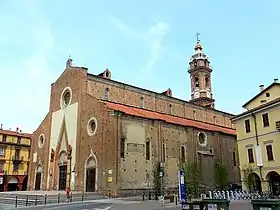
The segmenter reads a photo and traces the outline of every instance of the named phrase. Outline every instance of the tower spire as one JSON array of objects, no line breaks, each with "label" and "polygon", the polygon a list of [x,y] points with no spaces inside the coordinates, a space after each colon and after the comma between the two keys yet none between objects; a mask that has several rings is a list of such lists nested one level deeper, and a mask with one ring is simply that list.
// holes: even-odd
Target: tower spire
[{"label": "tower spire", "polygon": [[200,42],[200,38],[199,40],[200,33],[196,33],[196,44],[194,50],[197,51],[202,51],[202,48]]},{"label": "tower spire", "polygon": [[196,35],[196,40],[198,44],[200,41],[199,37],[200,33],[197,32]]},{"label": "tower spire", "polygon": [[191,83],[191,98],[190,102],[206,107],[214,108],[214,101],[212,92],[211,81],[211,74],[212,70],[209,64],[211,64],[210,63],[207,56],[202,52],[202,49],[199,37],[200,33],[196,33],[196,44],[194,48],[195,52],[194,53],[191,57],[189,64],[189,68],[188,72],[190,73]]}]

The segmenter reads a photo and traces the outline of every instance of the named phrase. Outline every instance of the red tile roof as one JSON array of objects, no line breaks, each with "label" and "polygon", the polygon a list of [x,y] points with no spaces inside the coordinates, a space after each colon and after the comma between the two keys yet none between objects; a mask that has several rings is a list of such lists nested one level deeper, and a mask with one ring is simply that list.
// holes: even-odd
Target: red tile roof
[{"label": "red tile roof", "polygon": [[156,112],[128,106],[125,105],[108,102],[106,102],[107,108],[111,109],[125,113],[125,114],[140,117],[151,119],[161,120],[165,121],[169,123],[185,126],[189,127],[193,127],[204,130],[221,132],[226,134],[235,135],[236,135],[236,130],[234,129],[219,126],[203,122],[188,119],[169,115]]},{"label": "red tile roof", "polygon": [[33,134],[26,133],[22,133],[14,131],[6,130],[0,130],[0,134],[5,135],[11,136],[15,136],[27,138],[31,138],[31,135]]}]

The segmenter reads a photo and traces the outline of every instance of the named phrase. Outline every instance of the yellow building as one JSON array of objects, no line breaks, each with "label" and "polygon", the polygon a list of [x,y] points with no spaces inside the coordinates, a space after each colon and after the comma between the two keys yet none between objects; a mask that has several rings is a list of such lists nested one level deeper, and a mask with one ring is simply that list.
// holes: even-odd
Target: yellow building
[{"label": "yellow building", "polygon": [[[280,84],[276,78],[273,83],[265,89],[263,85],[260,86],[260,92],[245,104],[242,106],[248,111],[236,116],[231,120],[236,124],[237,140],[239,157],[242,180],[245,180],[245,172],[249,167],[249,171],[253,178],[253,187],[259,191],[269,191],[276,195],[280,195],[280,118]],[[243,181],[243,187],[245,187],[245,183]]]},{"label": "yellow building", "polygon": [[3,130],[1,123],[0,130],[0,191],[6,191],[27,190],[27,182],[28,178],[27,175],[29,163],[30,150],[31,144],[31,134],[22,133],[18,128],[14,131],[8,130]]}]

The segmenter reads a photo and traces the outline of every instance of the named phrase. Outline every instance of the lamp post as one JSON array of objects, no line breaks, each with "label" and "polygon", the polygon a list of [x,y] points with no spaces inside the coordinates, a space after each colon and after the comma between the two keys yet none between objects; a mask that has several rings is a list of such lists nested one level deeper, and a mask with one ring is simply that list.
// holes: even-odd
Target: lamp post
[{"label": "lamp post", "polygon": [[159,173],[161,184],[161,200],[163,206],[164,203],[164,190],[163,185],[164,171],[164,163],[161,162],[160,165],[160,169]]}]

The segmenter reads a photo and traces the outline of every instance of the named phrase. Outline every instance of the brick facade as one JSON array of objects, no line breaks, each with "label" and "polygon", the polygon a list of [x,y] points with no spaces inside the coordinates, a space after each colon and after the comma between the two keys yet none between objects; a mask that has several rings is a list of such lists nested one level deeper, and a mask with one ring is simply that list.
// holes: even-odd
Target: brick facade
[{"label": "brick facade", "polygon": [[[152,181],[147,178],[147,173],[151,175],[154,161],[163,161],[163,143],[165,148],[165,165],[168,176],[167,184],[171,187],[176,187],[177,181],[177,164],[180,158],[182,145],[186,150],[186,159],[200,160],[204,173],[204,184],[214,188],[213,167],[215,160],[223,160],[228,166],[230,182],[235,183],[240,181],[237,156],[237,164],[233,166],[232,153],[237,151],[236,138],[230,119],[233,115],[200,106],[169,96],[164,93],[157,93],[111,80],[111,74],[108,70],[98,76],[89,74],[86,68],[69,66],[51,87],[50,105],[49,112],[37,130],[33,133],[28,185],[29,189],[33,189],[36,177],[36,170],[39,165],[44,169],[40,189],[49,190],[47,177],[50,173],[50,142],[52,126],[52,117],[54,112],[60,110],[61,96],[64,87],[70,87],[72,91],[72,97],[71,104],[78,103],[77,132],[75,149],[76,153],[75,166],[73,170],[75,178],[75,185],[72,190],[85,191],[85,163],[92,152],[97,158],[97,177],[95,181],[97,186],[95,190],[102,192],[112,191],[116,195],[122,190],[134,190],[146,188]],[[168,123],[162,120],[145,118],[118,111],[114,111],[106,105],[106,101],[122,104],[143,110],[170,115],[179,118],[187,118],[194,122],[202,122],[206,126],[211,124],[216,126],[218,130],[215,131],[199,129],[194,126],[185,126],[174,123]],[[88,133],[88,120],[93,117],[96,119],[97,125],[96,133],[91,137]],[[207,146],[201,148],[196,137],[202,130],[207,136]],[[151,146],[151,160],[146,160],[145,147],[147,140]],[[45,137],[44,148],[38,148],[38,138],[42,133]],[[120,140],[125,138],[125,155],[121,157]],[[233,132],[229,133],[221,131],[218,128],[227,128]],[[140,108],[141,100],[144,100],[144,107]],[[109,78],[104,78],[106,72],[109,72]],[[53,179],[57,184],[58,178],[54,175]],[[103,99],[108,92],[108,99]],[[112,181],[107,179],[112,176]],[[71,170],[67,176],[72,173]]]}]

